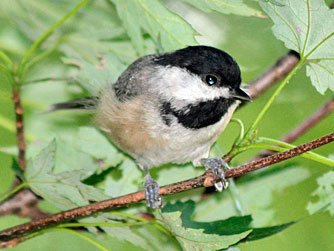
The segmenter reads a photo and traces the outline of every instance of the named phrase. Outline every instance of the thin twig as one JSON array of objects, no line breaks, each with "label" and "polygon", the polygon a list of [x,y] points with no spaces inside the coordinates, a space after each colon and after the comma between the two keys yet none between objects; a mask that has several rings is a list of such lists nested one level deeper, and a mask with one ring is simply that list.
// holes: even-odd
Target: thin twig
[{"label": "thin twig", "polygon": [[[7,200],[0,204],[0,216],[5,215],[14,214],[18,215],[22,217],[28,217],[34,219],[45,217],[47,214],[39,210],[37,206],[38,198],[30,189],[24,189],[19,192]],[[23,171],[26,167],[26,160],[25,156],[26,150],[26,143],[24,134],[24,120],[23,115],[24,111],[21,102],[20,88],[13,88],[12,93],[12,98],[14,105],[14,109],[16,121],[15,123],[16,127],[17,142],[18,150],[18,163]],[[16,177],[12,186],[15,187],[19,185],[21,181]]]},{"label": "thin twig", "polygon": [[[144,190],[130,194],[108,200],[73,209],[56,214],[43,219],[34,221],[7,229],[1,232],[0,233],[0,241],[8,241],[23,236],[41,229],[87,216],[103,211],[126,206],[143,201],[145,198]],[[225,177],[229,178],[241,176],[258,169],[275,164],[314,149],[334,141],[334,132],[327,135],[284,152],[278,153],[262,159],[245,164],[225,172]],[[205,186],[206,187],[213,186],[213,178],[210,171],[208,171],[200,176],[187,180],[164,186],[159,189],[159,194],[164,196],[181,192]]]},{"label": "thin twig", "polygon": [[[291,143],[293,142],[304,134],[328,115],[332,112],[334,112],[334,99],[330,99],[327,103],[314,113],[312,115],[282,138],[279,140],[287,143]],[[268,150],[264,150],[266,151],[263,151],[254,158],[253,161],[257,160],[261,158],[269,156],[275,153],[275,151]]]},{"label": "thin twig", "polygon": [[265,91],[269,88],[274,84],[289,74],[294,67],[296,66],[300,59],[298,53],[290,50],[287,54],[282,57],[273,65],[262,74],[254,80],[248,84],[246,88],[248,94],[254,99],[261,95]]},{"label": "thin twig", "polygon": [[18,237],[18,238],[13,239],[9,241],[0,242],[0,249],[5,248],[12,248],[14,247],[25,240],[27,238],[22,237]]},{"label": "thin twig", "polygon": [[315,125],[329,114],[334,111],[334,99],[331,99],[322,107],[301,124],[281,139],[281,141],[288,142],[286,143],[291,143],[301,136]]},{"label": "thin twig", "polygon": [[32,80],[24,82],[23,85],[34,84],[45,82],[49,82],[62,81],[66,81],[70,82],[71,81],[76,81],[73,78],[69,77],[46,77],[48,78],[44,78]]},{"label": "thin twig", "polygon": [[38,207],[38,197],[30,190],[26,188],[17,193],[16,195],[5,201],[0,205],[0,216],[9,215],[17,215],[21,217],[28,218],[35,220],[36,219],[40,219],[49,215],[49,214],[46,213],[41,211]]},{"label": "thin twig", "polygon": [[26,144],[24,134],[23,110],[23,108],[21,104],[20,90],[15,88],[13,88],[12,95],[14,106],[16,121],[17,142],[19,152],[18,155],[18,163],[22,169],[23,171],[26,167],[26,162],[25,158]]}]

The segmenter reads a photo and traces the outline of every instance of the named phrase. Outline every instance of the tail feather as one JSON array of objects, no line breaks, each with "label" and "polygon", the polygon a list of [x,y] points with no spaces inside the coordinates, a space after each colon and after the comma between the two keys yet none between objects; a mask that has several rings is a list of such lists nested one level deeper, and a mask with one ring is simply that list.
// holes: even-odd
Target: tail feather
[{"label": "tail feather", "polygon": [[82,98],[66,102],[57,103],[50,106],[48,110],[48,112],[51,112],[59,110],[79,109],[90,110],[95,110],[96,107],[98,103],[99,99],[98,97],[85,97],[87,98]]}]

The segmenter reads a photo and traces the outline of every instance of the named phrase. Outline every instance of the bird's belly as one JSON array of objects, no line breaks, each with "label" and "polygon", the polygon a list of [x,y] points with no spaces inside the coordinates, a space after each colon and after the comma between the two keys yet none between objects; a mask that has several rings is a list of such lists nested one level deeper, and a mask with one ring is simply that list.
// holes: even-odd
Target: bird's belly
[{"label": "bird's belly", "polygon": [[187,129],[180,125],[177,127],[173,126],[173,129],[164,129],[153,135],[154,140],[145,151],[139,154],[132,154],[140,164],[150,167],[159,166],[168,163],[175,163],[180,164],[195,161],[199,159],[208,157],[211,146],[217,139],[226,126],[229,121],[230,115],[226,114],[220,121],[213,125],[204,128],[193,130]]},{"label": "bird's belly", "polygon": [[138,161],[146,162],[151,167],[157,166],[168,163],[178,163],[178,164],[197,161],[202,158],[208,157],[211,146],[217,139],[221,133],[226,127],[232,115],[238,104],[238,103],[230,107],[225,115],[216,123],[210,126],[198,129],[188,129],[179,124],[166,129],[166,128],[160,130],[160,131],[155,128],[151,130],[151,137],[155,138],[161,144],[152,144],[152,148],[144,153]]}]

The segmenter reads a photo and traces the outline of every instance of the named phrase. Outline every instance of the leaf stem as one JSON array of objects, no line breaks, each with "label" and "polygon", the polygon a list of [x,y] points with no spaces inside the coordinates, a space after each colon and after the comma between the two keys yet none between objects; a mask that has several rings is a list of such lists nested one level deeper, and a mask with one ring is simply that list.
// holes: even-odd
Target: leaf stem
[{"label": "leaf stem", "polygon": [[69,223],[61,224],[56,227],[62,228],[65,228],[70,227],[68,228],[79,227],[121,227],[132,226],[143,225],[151,223],[150,221],[145,222],[141,221],[137,222],[125,222],[121,223],[117,222],[118,223],[108,222],[87,222]]},{"label": "leaf stem", "polygon": [[239,136],[238,136],[233,144],[234,145],[236,145],[240,143],[244,137],[244,133],[245,131],[243,122],[239,119],[232,118],[231,121],[231,122],[235,122],[239,125],[240,129]]},{"label": "leaf stem", "polygon": [[311,50],[304,58],[305,59],[306,59],[318,48],[325,42],[334,35],[334,32],[333,32],[326,37]]},{"label": "leaf stem", "polygon": [[4,71],[8,74],[11,75],[11,71],[5,66],[6,65],[0,64],[0,69]]},{"label": "leaf stem", "polygon": [[[261,143],[257,143],[255,144],[251,144],[247,146],[243,147],[240,147],[237,153],[238,154],[239,154],[245,151],[253,149],[264,149],[271,150],[277,152],[283,152],[290,148],[291,147],[287,148]],[[320,163],[325,164],[329,166],[333,166],[333,161],[329,159],[315,153],[311,152],[307,152],[300,155],[301,157],[315,161]]]},{"label": "leaf stem", "polygon": [[22,73],[23,74],[33,66],[33,65],[42,60],[49,55],[54,51],[55,51],[60,44],[61,42],[61,40],[60,39],[54,46],[47,50],[41,53],[35,57],[30,60],[31,61],[27,63]]},{"label": "leaf stem", "polygon": [[[310,151],[301,155],[302,156],[306,158],[308,158],[326,165],[333,166],[334,168],[334,160],[332,160],[316,153]],[[259,140],[261,142],[283,146],[285,148],[284,151],[287,149],[291,149],[296,147],[296,146],[282,141],[264,137],[260,137]]]},{"label": "leaf stem", "polygon": [[306,46],[308,42],[309,35],[310,29],[310,5],[308,0],[307,1],[307,30],[304,44],[301,54],[303,58],[304,55],[304,51],[305,53]]},{"label": "leaf stem", "polygon": [[4,52],[0,50],[0,58],[4,61],[5,65],[9,68],[12,68],[13,64],[11,60]]},{"label": "leaf stem", "polygon": [[122,212],[118,212],[114,211],[116,212],[109,212],[112,214],[128,218],[140,221],[141,222],[150,222],[150,220],[148,220],[142,217],[135,215]]},{"label": "leaf stem", "polygon": [[226,154],[223,157],[224,160],[228,162],[232,160],[233,158],[242,152],[246,151],[247,149],[251,149],[250,144],[254,136],[256,131],[255,131],[257,126],[276,98],[289,81],[291,78],[301,66],[304,62],[304,60],[300,60],[284,79],[280,85],[275,91],[268,101],[255,120],[244,135],[242,139],[237,139],[233,145],[231,150]]},{"label": "leaf stem", "polygon": [[255,129],[265,114],[276,98],[289,81],[291,78],[301,66],[304,62],[303,60],[302,60],[298,62],[298,63],[293,69],[282,82],[278,88],[276,89],[274,93],[270,98],[263,109],[261,111],[253,123],[247,131],[245,135],[246,138],[250,138],[250,137],[253,133]]},{"label": "leaf stem", "polygon": [[67,232],[77,236],[88,241],[89,242],[100,249],[101,250],[105,251],[109,251],[109,249],[104,246],[103,245],[92,238],[86,235],[70,229],[64,228],[52,228],[48,230],[45,232],[58,231]]},{"label": "leaf stem", "polygon": [[[118,212],[114,211],[116,212],[109,212],[112,214],[121,216],[129,218],[136,220],[138,220],[142,225],[147,224],[151,224],[157,229],[165,233],[166,234],[171,236],[171,234],[169,230],[168,230],[163,226],[155,220],[149,220],[139,216],[122,212]],[[138,225],[140,225],[139,223]]]},{"label": "leaf stem", "polygon": [[47,78],[36,79],[27,81],[22,84],[24,85],[37,84],[50,81],[52,82],[59,81],[74,81],[76,80],[70,77],[45,77]]},{"label": "leaf stem", "polygon": [[27,183],[24,182],[22,183],[6,194],[1,197],[0,199],[0,203],[2,202],[22,189],[27,186]]}]

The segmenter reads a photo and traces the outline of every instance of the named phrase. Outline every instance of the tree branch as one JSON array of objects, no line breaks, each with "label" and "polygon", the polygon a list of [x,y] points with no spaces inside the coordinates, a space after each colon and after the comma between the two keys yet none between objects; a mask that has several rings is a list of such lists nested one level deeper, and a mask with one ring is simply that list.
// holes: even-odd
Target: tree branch
[{"label": "tree branch", "polygon": [[276,63],[269,68],[262,74],[254,80],[247,85],[247,93],[254,99],[258,97],[275,83],[289,74],[291,71],[298,63],[300,58],[298,53],[294,51],[289,51],[288,53],[275,62]]},{"label": "tree branch", "polygon": [[[24,189],[19,192],[7,200],[0,204],[0,215],[16,214],[22,217],[28,217],[34,219],[40,218],[46,216],[47,214],[39,210],[37,206],[38,198],[30,189]],[[12,93],[12,98],[14,105],[14,109],[16,121],[15,123],[16,127],[17,142],[18,150],[18,163],[22,170],[24,171],[26,167],[26,160],[25,156],[26,150],[26,143],[24,133],[24,121],[23,117],[24,111],[21,102],[21,96],[19,87],[17,88],[13,88]],[[16,177],[12,186],[15,187],[20,184],[20,180]]]},{"label": "tree branch", "polygon": [[301,136],[315,125],[329,114],[329,113],[334,112],[334,99],[330,99],[327,103],[314,113],[306,120],[301,124],[281,139],[281,141],[288,142],[286,143],[291,143]]},{"label": "tree branch", "polygon": [[35,219],[40,219],[50,214],[41,211],[38,207],[38,198],[32,191],[27,188],[25,188],[17,193],[16,195],[11,197],[3,202],[0,206],[0,216],[9,215],[17,215],[21,217],[27,217],[34,220]]},{"label": "tree branch", "polygon": [[[19,237],[24,236],[28,234],[44,228],[49,227],[65,222],[91,215],[103,211],[126,206],[143,201],[145,199],[145,195],[144,191],[140,191],[134,193],[115,198],[62,212],[45,218],[10,228],[0,232],[0,241],[7,242]],[[278,153],[262,159],[245,164],[227,171],[225,173],[226,179],[230,178],[240,176],[261,168],[275,164],[314,149],[334,141],[334,132],[327,135],[284,152]],[[207,171],[203,175],[187,180],[175,183],[161,187],[159,191],[159,195],[169,195],[205,186],[206,187],[213,186],[213,178],[211,175],[211,171]]]},{"label": "tree branch", "polygon": [[22,169],[23,171],[26,167],[26,162],[25,158],[26,144],[24,136],[24,131],[23,112],[23,108],[21,104],[21,102],[20,89],[13,88],[12,93],[12,98],[14,105],[15,114],[16,120],[17,143],[19,152],[18,155],[18,163]]}]

